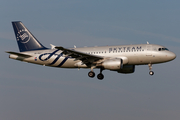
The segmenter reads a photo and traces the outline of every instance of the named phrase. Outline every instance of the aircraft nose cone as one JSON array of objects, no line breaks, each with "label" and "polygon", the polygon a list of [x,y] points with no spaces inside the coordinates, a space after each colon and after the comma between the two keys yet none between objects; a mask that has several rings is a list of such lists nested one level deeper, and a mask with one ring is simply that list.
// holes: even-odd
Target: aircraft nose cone
[{"label": "aircraft nose cone", "polygon": [[172,60],[174,60],[176,58],[176,54],[172,53],[171,53],[167,56]]}]

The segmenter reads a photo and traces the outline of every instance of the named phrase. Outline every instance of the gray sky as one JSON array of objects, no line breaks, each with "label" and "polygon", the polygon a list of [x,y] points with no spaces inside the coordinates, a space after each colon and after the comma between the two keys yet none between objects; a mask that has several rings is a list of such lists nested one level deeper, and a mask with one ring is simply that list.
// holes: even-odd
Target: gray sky
[{"label": "gray sky", "polygon": [[[180,47],[180,23],[179,25],[180,17],[180,1],[176,0],[153,0],[149,1],[139,0],[53,0],[38,0],[34,1],[14,0],[4,0],[0,2],[0,13],[1,17],[0,28],[0,53],[1,57],[0,68],[0,118],[3,120],[93,120],[170,120],[179,120],[180,116],[180,97],[179,93],[180,89],[179,65]],[[143,66],[137,66],[135,73],[127,75],[109,71],[103,71],[105,78],[103,81],[89,78],[87,74],[90,70],[86,69],[60,69],[30,64],[9,59],[7,54],[3,51],[19,51],[15,39],[14,32],[12,28],[11,21],[22,21],[25,25],[36,37],[43,45],[50,47],[49,44],[60,45],[67,47],[72,47],[75,45],[78,47],[89,46],[93,46],[135,44],[139,44],[148,42],[165,46],[177,54],[177,58],[173,61],[157,65],[153,65],[154,77],[148,74],[149,70],[147,65]],[[96,74],[99,73],[99,70],[95,70]]]}]

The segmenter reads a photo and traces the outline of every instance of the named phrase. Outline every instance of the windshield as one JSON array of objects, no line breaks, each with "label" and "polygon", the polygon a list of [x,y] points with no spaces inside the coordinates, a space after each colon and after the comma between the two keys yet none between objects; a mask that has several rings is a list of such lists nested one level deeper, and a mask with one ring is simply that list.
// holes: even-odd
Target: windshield
[{"label": "windshield", "polygon": [[157,50],[162,51],[166,51],[164,50],[170,51],[166,48],[160,48]]}]

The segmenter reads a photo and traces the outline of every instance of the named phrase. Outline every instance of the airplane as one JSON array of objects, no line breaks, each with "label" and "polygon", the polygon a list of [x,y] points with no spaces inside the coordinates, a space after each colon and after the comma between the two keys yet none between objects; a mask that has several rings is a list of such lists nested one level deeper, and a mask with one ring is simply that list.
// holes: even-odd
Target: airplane
[{"label": "airplane", "polygon": [[57,46],[50,44],[52,48],[48,48],[42,45],[24,25],[21,21],[13,21],[12,23],[19,48],[19,52],[5,51],[10,54],[9,58],[25,62],[37,64],[41,65],[46,66],[61,68],[87,68],[91,70],[88,74],[89,77],[92,78],[96,75],[93,69],[100,69],[100,73],[96,76],[101,81],[104,77],[101,71],[106,70],[115,71],[119,73],[128,74],[135,72],[135,65],[148,65],[149,69],[149,73],[151,76],[155,74],[152,70],[152,65],[155,64],[162,63],[174,60],[176,56],[173,52],[169,51],[166,47],[160,45],[152,44],[146,43],[148,44],[125,45],[108,46],[96,47],[90,47],[78,48],[75,46],[72,48],[66,48],[61,46]]}]

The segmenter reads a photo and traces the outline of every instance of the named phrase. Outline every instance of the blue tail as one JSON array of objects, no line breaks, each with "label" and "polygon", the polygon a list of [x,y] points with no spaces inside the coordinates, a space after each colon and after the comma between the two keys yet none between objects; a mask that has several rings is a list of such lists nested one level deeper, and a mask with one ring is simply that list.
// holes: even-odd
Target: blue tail
[{"label": "blue tail", "polygon": [[23,23],[19,21],[17,22],[12,22],[12,23],[14,30],[16,38],[19,48],[20,52],[29,51],[35,50],[39,50],[48,49],[42,45],[33,35],[23,24]]}]

